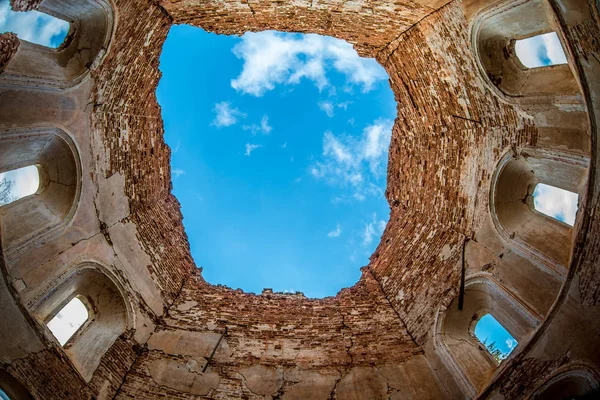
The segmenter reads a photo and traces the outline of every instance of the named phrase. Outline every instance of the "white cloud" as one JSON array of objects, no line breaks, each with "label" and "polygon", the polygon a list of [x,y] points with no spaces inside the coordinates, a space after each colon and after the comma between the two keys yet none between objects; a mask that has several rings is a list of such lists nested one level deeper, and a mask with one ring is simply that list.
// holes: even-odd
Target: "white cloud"
[{"label": "white cloud", "polygon": [[247,116],[236,108],[232,108],[230,102],[223,101],[215,104],[213,111],[215,112],[215,118],[210,124],[218,128],[223,127],[228,127],[233,125],[237,123],[239,118],[244,118]]},{"label": "white cloud", "polygon": [[387,79],[387,75],[382,67],[373,59],[368,59],[359,57],[352,45],[339,39],[311,34],[304,35],[267,31],[258,33],[248,32],[242,36],[242,41],[234,47],[233,51],[236,56],[244,61],[243,69],[239,76],[231,81],[231,86],[238,91],[256,96],[261,96],[268,91],[273,90],[278,84],[297,84],[304,78],[312,81],[321,90],[330,85],[327,76],[327,69],[335,69],[346,76],[346,80],[351,84],[361,87],[363,92],[368,92],[377,81]]},{"label": "white cloud", "polygon": [[516,340],[511,338],[507,338],[505,342],[508,348],[512,350],[517,344],[518,344]]},{"label": "white cloud", "polygon": [[16,33],[19,38],[27,41],[49,47],[56,47],[61,44],[69,29],[69,23],[65,21],[37,11],[21,12],[13,12],[10,8],[9,1],[2,1],[0,4],[0,33],[7,32],[11,32]]},{"label": "white cloud", "polygon": [[243,124],[242,129],[246,131],[251,131],[252,136],[253,135],[255,135],[260,131],[260,127],[259,126],[255,124],[250,124],[252,125],[244,125]]},{"label": "white cloud", "polygon": [[348,106],[349,105],[353,103],[350,101],[346,101],[341,103],[336,104],[337,107],[343,109],[345,111],[347,110]]},{"label": "white cloud", "polygon": [[383,195],[382,182],[385,173],[383,166],[386,162],[393,124],[392,120],[377,120],[363,130],[361,137],[357,139],[346,136],[336,136],[330,131],[326,131],[323,138],[323,149],[322,158],[314,162],[309,168],[309,173],[317,179],[323,179],[332,184],[350,188],[352,192],[349,196],[359,201],[363,201],[368,197],[377,197]]},{"label": "white cloud", "polygon": [[515,52],[522,64],[528,68],[533,68],[551,65],[568,63],[566,57],[558,36],[554,31],[549,33],[515,41]]},{"label": "white cloud", "polygon": [[247,143],[245,146],[245,154],[246,156],[250,156],[253,151],[258,148],[262,147],[261,145],[251,144]]},{"label": "white cloud", "polygon": [[331,131],[327,131],[324,135],[323,142],[323,155],[333,158],[337,163],[351,164],[355,162],[355,155],[351,151],[350,147],[342,143],[341,140],[334,136]]},{"label": "white cloud", "polygon": [[366,196],[364,194],[360,193],[356,192],[358,193],[354,193],[353,196],[357,201],[361,202],[365,200],[366,198]]},{"label": "white cloud", "polygon": [[255,124],[247,125],[243,125],[242,128],[244,130],[250,130],[252,134],[252,135],[256,135],[257,133],[261,132],[266,135],[267,135],[272,131],[272,127],[269,125],[268,120],[268,116],[264,115],[261,120],[261,121],[260,125]]},{"label": "white cloud", "polygon": [[383,160],[382,158],[387,156],[387,151],[389,147],[391,138],[391,132],[392,126],[390,120],[389,123],[376,123],[367,127],[364,132],[365,136],[363,147],[363,158],[368,161],[372,172],[376,174]]},{"label": "white cloud", "polygon": [[333,103],[326,101],[322,101],[318,103],[319,110],[320,109],[325,112],[327,116],[331,118],[332,117],[334,116],[334,107]]},{"label": "white cloud", "polygon": [[319,108],[320,109],[325,112],[328,117],[333,117],[335,113],[335,109],[338,108],[345,110],[347,110],[348,105],[352,103],[353,102],[348,101],[340,103],[335,104],[330,101],[321,101],[317,104]]},{"label": "white cloud", "polygon": [[261,129],[264,134],[268,134],[272,131],[272,127],[269,125],[268,120],[268,116],[266,115],[264,115],[261,120]]},{"label": "white cloud", "polygon": [[365,247],[369,246],[372,242],[374,237],[382,235],[386,225],[386,222],[383,220],[377,220],[377,215],[374,213],[372,217],[372,221],[368,223],[365,223],[365,228],[363,234],[363,246]]},{"label": "white cloud", "polygon": [[338,237],[340,236],[342,232],[341,225],[339,224],[337,224],[335,230],[328,233],[327,235],[329,238],[333,238]]},{"label": "white cloud", "polygon": [[537,185],[533,194],[534,200],[534,205],[535,209],[549,216],[564,222],[570,225],[574,224],[577,209],[578,195],[574,193],[548,185],[541,183]]},{"label": "white cloud", "polygon": [[180,147],[181,143],[179,140],[176,145],[172,150],[172,153],[177,153]]},{"label": "white cloud", "polygon": [[184,170],[180,169],[174,169],[173,168],[172,173],[176,178],[182,175],[184,175],[187,173]]}]

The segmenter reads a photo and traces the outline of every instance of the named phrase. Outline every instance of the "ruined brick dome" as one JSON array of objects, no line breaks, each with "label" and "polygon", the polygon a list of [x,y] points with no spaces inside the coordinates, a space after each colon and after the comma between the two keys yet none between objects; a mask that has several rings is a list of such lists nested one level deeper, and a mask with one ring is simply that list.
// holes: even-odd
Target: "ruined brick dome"
[{"label": "ruined brick dome", "polygon": [[[0,35],[0,172],[35,164],[44,180],[37,193],[0,208],[1,245],[0,316],[0,388],[12,399],[456,399],[591,398],[600,386],[600,180],[598,164],[600,109],[600,25],[598,1],[542,0],[388,0],[325,1],[306,0],[10,0],[13,10],[38,10],[71,22],[68,40],[56,51],[20,40],[11,34]],[[317,300],[294,295],[250,294],[205,282],[192,260],[177,199],[171,194],[170,151],[163,140],[163,125],[155,94],[160,75],[158,64],[163,43],[172,24],[190,24],[212,32],[231,34],[267,30],[325,34],[351,42],[362,56],[374,57],[386,69],[398,105],[389,154],[386,196],[392,212],[383,236],[357,284],[334,297]],[[514,40],[556,31],[569,63],[527,70],[515,57]],[[573,227],[554,221],[531,208],[532,188],[542,182],[579,194],[579,210]],[[499,365],[473,336],[474,321],[490,312],[520,343],[510,357]],[[48,321],[74,297],[81,299],[91,316],[82,328],[62,346],[48,329]]]}]

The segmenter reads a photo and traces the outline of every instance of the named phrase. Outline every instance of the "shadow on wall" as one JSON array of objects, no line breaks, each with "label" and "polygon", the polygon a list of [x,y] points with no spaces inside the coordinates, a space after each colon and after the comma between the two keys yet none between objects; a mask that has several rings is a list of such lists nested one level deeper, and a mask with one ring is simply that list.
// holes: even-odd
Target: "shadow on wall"
[{"label": "shadow on wall", "polygon": [[22,198],[0,208],[0,221],[2,232],[2,246],[6,257],[10,259],[24,253],[40,242],[56,234],[60,227],[67,224],[75,212],[81,187],[81,170],[79,157],[74,143],[64,131],[56,128],[35,128],[4,131],[0,136],[0,172],[11,171],[25,166],[36,165],[39,172],[40,180],[38,191],[33,195]]},{"label": "shadow on wall", "polygon": [[70,23],[70,30],[65,40],[59,47],[55,49],[21,40],[16,53],[9,62],[0,78],[0,84],[11,85],[36,85],[66,88],[73,86],[80,82],[94,64],[98,62],[106,52],[112,34],[113,18],[110,3],[106,0],[83,0],[74,2],[67,0],[46,0],[37,9],[42,12]]}]

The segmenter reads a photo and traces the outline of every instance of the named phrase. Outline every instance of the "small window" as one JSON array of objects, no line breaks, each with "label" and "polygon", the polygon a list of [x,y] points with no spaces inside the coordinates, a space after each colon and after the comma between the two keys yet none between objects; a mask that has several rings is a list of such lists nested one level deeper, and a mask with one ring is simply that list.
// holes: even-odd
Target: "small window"
[{"label": "small window", "polygon": [[555,31],[550,33],[539,35],[516,41],[515,46],[515,53],[522,64],[527,68],[534,68],[568,63],[566,57],[559,39]]},{"label": "small window", "polygon": [[37,192],[39,188],[40,178],[38,168],[32,165],[2,173],[0,173],[0,206],[8,204],[22,198],[33,194]]},{"label": "small window", "polygon": [[510,353],[514,350],[518,343],[506,329],[490,314],[486,314],[478,321],[475,327],[475,336],[486,348],[496,361],[499,363],[506,359]]},{"label": "small window", "polygon": [[37,11],[17,12],[12,11],[8,1],[0,3],[0,15],[5,18],[0,18],[0,33],[9,32],[15,33],[20,39],[51,48],[57,48],[63,43],[68,33],[70,26],[68,22]]},{"label": "small window", "polygon": [[10,399],[6,393],[1,389],[0,390],[0,400],[10,400]]},{"label": "small window", "polygon": [[533,195],[534,201],[534,208],[538,211],[544,214],[567,224],[573,226],[578,207],[578,194],[541,183],[536,185]]},{"label": "small window", "polygon": [[75,297],[55,316],[50,321],[47,325],[55,337],[63,347],[67,342],[88,319],[89,316],[87,308],[79,298]]}]

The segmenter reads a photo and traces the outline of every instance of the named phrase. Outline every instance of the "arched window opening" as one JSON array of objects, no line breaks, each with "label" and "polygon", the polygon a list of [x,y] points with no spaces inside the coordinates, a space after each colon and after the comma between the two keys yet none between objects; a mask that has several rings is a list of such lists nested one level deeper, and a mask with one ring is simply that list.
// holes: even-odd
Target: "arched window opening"
[{"label": "arched window opening", "polygon": [[6,393],[0,388],[0,400],[10,400],[10,399]]},{"label": "arched window opening", "polygon": [[578,194],[546,184],[541,183],[536,185],[533,195],[534,201],[534,208],[538,211],[550,217],[565,223],[573,227],[578,207]]},{"label": "arched window opening", "polygon": [[[541,321],[521,301],[506,289],[499,281],[486,276],[468,278],[465,283],[464,300],[462,309],[458,309],[458,296],[454,300],[436,323],[436,351],[455,378],[468,398],[475,397],[487,383],[498,367],[500,361],[510,353],[509,342],[514,350],[518,342],[524,342],[534,331]],[[489,348],[499,349],[497,360],[490,353]],[[502,328],[490,325],[490,317]],[[510,330],[510,334],[504,332]]]},{"label": "arched window opening", "polygon": [[[555,150],[549,153],[542,150],[525,149],[518,158],[508,154],[500,161],[494,180],[491,208],[492,217],[500,235],[517,249],[522,252],[539,267],[559,278],[563,276],[569,263],[572,249],[570,244],[573,236],[573,229],[569,224],[560,222],[561,217],[573,223],[576,212],[573,208],[577,201],[573,197],[584,192],[587,176],[588,162],[586,157],[574,157],[566,153],[560,153]],[[548,187],[560,188],[572,193],[571,197],[562,194],[558,197],[555,190],[547,191]]]},{"label": "arched window opening", "polygon": [[9,12],[9,5],[2,0],[0,14],[7,17],[0,19],[0,31],[12,31],[21,39],[17,48],[0,75],[0,84],[14,86],[42,86],[60,88],[72,87],[81,81],[94,63],[98,62],[97,58],[104,56],[109,45],[113,27],[113,19],[111,2],[107,0],[82,0],[75,2],[60,0],[48,0],[32,2],[13,1],[12,6],[15,12]]},{"label": "arched window opening", "polygon": [[499,363],[506,359],[519,343],[514,338],[492,315],[488,313],[481,318],[476,324],[474,332],[475,336],[486,348],[495,360]]},{"label": "arched window opening", "polygon": [[40,184],[40,176],[38,168],[33,165],[1,173],[0,174],[0,206],[6,205],[25,197],[34,194],[39,190]]},{"label": "arched window opening", "polygon": [[535,36],[515,41],[515,52],[520,62],[527,68],[536,68],[562,64],[567,64],[567,59],[558,36],[555,32],[551,32],[544,34]]},{"label": "arched window opening", "polygon": [[48,328],[44,333],[48,339],[56,338],[63,347],[64,352],[84,379],[89,382],[104,355],[117,339],[128,328],[128,307],[121,288],[114,277],[107,275],[105,268],[94,263],[90,263],[81,266],[60,279],[37,304],[33,305],[30,311],[37,320]]},{"label": "arched window opening", "polygon": [[536,400],[559,400],[568,399],[589,400],[598,398],[598,394],[600,391],[600,383],[596,374],[593,370],[583,367],[563,372],[551,378],[531,397]]},{"label": "arched window opening", "polygon": [[[555,96],[572,96],[575,102],[581,91],[567,61],[566,56],[557,34],[559,28],[554,21],[554,12],[546,1],[538,0],[531,0],[520,2],[502,2],[494,4],[474,18],[473,47],[477,51],[480,70],[489,82],[500,90],[505,95],[507,100],[522,103],[534,100],[548,102]],[[553,66],[550,68],[539,68],[544,66]]]},{"label": "arched window opening", "polygon": [[47,326],[62,346],[64,346],[69,340],[83,325],[89,318],[88,310],[84,303],[77,297],[75,297],[64,307],[48,322]]},{"label": "arched window opening", "polygon": [[70,29],[70,24],[66,21],[38,11],[16,12],[12,10],[8,1],[3,1],[0,5],[0,12],[4,17],[0,22],[0,33],[11,32],[15,33],[22,40],[54,49],[59,48],[64,41]]},{"label": "arched window opening", "polygon": [[[43,241],[48,240],[70,221],[77,207],[77,199],[80,193],[81,171],[77,149],[69,135],[57,128],[29,128],[4,131],[0,137],[0,171],[12,171],[4,176],[15,184],[7,184],[15,187],[22,196],[36,190],[33,194],[4,206],[0,206],[0,226],[2,230],[1,244],[6,258],[13,260],[20,257]],[[36,169],[38,176],[38,187],[35,189],[35,179]],[[32,185],[23,193],[22,185]],[[14,194],[12,189],[7,191],[8,195]],[[26,165],[30,169],[21,170]]]}]

